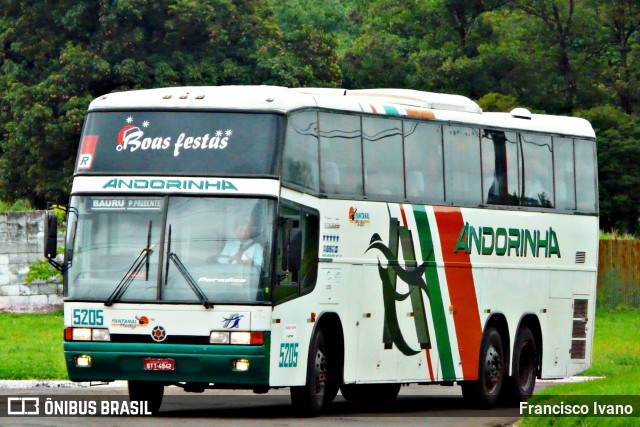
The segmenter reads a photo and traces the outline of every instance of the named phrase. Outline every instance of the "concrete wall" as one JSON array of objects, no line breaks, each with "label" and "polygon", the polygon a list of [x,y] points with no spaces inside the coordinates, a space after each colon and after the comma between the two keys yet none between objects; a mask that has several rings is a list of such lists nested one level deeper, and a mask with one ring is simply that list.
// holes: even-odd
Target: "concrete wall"
[{"label": "concrete wall", "polygon": [[25,280],[30,264],[39,259],[43,259],[44,233],[44,226],[46,218],[46,211],[32,211],[28,212],[16,212],[0,213],[0,312],[48,312],[57,310],[62,307],[62,283],[33,282],[27,285]]}]

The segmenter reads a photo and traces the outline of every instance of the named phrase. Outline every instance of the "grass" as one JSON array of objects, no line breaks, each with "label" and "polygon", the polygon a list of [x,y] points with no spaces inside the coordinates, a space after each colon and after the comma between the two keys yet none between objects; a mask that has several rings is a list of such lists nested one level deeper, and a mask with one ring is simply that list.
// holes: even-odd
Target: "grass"
[{"label": "grass", "polygon": [[0,350],[0,379],[7,380],[42,379],[68,379],[63,354],[63,316],[61,311],[56,313],[46,314],[20,314],[0,313]]},{"label": "grass", "polygon": [[[592,367],[581,375],[588,376],[602,376],[606,378],[585,382],[564,384],[548,388],[535,395],[531,402],[542,401],[550,396],[560,396],[566,400],[566,396],[638,396],[633,398],[634,412],[638,416],[640,397],[640,345],[640,308],[621,311],[598,311],[597,315],[592,363]],[[525,417],[519,426],[617,426],[640,425],[638,418],[610,417]],[[618,403],[615,397],[606,403]],[[592,407],[594,399],[590,399]]]}]

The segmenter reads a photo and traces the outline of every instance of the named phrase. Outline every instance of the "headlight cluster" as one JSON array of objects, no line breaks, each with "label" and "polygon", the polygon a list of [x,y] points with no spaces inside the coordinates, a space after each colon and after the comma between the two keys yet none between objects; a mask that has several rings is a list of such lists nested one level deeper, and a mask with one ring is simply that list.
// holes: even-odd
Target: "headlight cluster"
[{"label": "headlight cluster", "polygon": [[65,330],[65,341],[110,341],[110,333],[108,329],[102,328],[82,328],[66,327]]},{"label": "headlight cluster", "polygon": [[247,345],[260,345],[264,344],[264,337],[263,332],[233,331],[234,332],[222,331],[212,331],[210,334],[210,343],[215,344]]}]

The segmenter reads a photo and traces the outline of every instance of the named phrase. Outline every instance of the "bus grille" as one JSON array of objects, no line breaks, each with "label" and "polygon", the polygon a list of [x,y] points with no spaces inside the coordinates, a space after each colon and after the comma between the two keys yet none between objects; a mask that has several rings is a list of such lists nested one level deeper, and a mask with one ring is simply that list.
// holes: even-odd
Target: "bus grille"
[{"label": "bus grille", "polygon": [[[164,341],[160,342],[160,344],[210,344],[210,340],[209,336],[204,336],[168,335]],[[111,334],[111,342],[122,343],[140,343],[159,344],[152,339],[151,335],[127,334]]]}]

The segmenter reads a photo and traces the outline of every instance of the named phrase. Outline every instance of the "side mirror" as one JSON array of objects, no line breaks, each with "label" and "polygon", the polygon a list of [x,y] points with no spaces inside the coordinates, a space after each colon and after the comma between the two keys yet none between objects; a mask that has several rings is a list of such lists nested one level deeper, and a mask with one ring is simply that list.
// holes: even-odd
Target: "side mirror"
[{"label": "side mirror", "polygon": [[44,257],[50,260],[54,259],[57,255],[57,229],[58,231],[57,222],[57,217],[51,212],[47,212],[44,233]]}]

